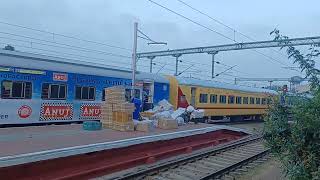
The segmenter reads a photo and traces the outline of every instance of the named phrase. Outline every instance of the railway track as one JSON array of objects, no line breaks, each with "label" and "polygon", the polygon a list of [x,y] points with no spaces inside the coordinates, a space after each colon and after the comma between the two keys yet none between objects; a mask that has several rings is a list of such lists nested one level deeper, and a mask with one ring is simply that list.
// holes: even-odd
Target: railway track
[{"label": "railway track", "polygon": [[112,176],[105,176],[98,178],[99,180],[106,179],[141,179],[168,180],[173,179],[190,180],[199,179],[203,180],[208,179],[234,179],[234,176],[240,174],[253,166],[252,162],[258,162],[269,154],[269,150],[264,147],[262,143],[262,138],[255,136],[241,141],[223,146],[218,148],[201,151],[184,157],[166,161],[162,163],[157,164],[135,169],[121,173],[121,172]]}]

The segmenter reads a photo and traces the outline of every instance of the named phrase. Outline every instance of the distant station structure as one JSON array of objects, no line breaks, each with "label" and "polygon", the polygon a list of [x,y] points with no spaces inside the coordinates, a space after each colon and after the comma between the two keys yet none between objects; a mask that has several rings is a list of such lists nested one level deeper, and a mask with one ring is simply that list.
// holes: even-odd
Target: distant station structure
[{"label": "distant station structure", "polygon": [[270,84],[269,88],[271,88],[273,82],[278,81],[289,82],[289,90],[290,90],[297,85],[301,84],[303,81],[307,81],[308,80],[307,78],[303,78],[299,76],[294,76],[290,78],[235,78],[234,84],[236,85],[239,81],[254,81],[259,82],[269,82]]}]

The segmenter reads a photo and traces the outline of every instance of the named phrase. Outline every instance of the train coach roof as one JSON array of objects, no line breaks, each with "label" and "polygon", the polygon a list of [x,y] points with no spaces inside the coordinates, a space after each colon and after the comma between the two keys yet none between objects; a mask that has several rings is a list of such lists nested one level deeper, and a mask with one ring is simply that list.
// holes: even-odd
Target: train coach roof
[{"label": "train coach roof", "polygon": [[[15,51],[4,50],[0,49],[0,66],[20,67],[43,70],[47,70],[71,73],[76,73],[90,75],[104,76],[131,79],[131,70],[129,69],[120,68],[115,66],[103,64],[96,63],[64,58],[43,55],[39,54]],[[153,74],[141,72],[137,72],[136,77],[139,80],[148,80],[165,83],[170,83],[164,76]],[[130,59],[128,62],[130,63]]]},{"label": "train coach roof", "polygon": [[277,92],[273,90],[266,89],[260,88],[256,88],[244,86],[236,85],[225,83],[215,81],[207,80],[202,80],[191,78],[177,77],[179,84],[188,85],[200,86],[205,87],[211,87],[225,89],[233,90],[237,90],[246,92],[265,93],[273,94],[277,94]]}]

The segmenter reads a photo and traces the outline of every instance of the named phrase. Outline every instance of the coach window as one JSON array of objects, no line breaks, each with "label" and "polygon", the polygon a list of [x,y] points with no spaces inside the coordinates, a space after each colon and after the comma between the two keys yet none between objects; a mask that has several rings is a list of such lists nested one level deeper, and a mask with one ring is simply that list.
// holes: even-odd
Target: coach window
[{"label": "coach window", "polygon": [[256,104],[260,104],[260,98],[256,98]]},{"label": "coach window", "polygon": [[235,97],[233,96],[229,96],[228,99],[228,104],[234,104],[234,101]]},{"label": "coach window", "polygon": [[208,101],[208,94],[200,94],[199,103],[207,103]]},{"label": "coach window", "polygon": [[255,104],[255,100],[254,97],[250,97],[250,104]]},{"label": "coach window", "polygon": [[217,103],[217,95],[213,94],[211,94],[210,97],[210,103],[215,103],[213,104]]},{"label": "coach window", "polygon": [[15,81],[2,81],[2,92],[1,97],[4,99],[31,99],[32,95],[32,86],[31,82]]},{"label": "coach window", "polygon": [[265,105],[266,103],[266,98],[262,98],[262,102],[261,100],[262,105]]},{"label": "coach window", "polygon": [[66,84],[57,84],[43,83],[42,86],[42,92],[41,97],[42,99],[59,100],[66,100],[67,88]]},{"label": "coach window", "polygon": [[248,97],[243,97],[243,104],[248,104]]},{"label": "coach window", "polygon": [[225,104],[226,102],[226,96],[224,95],[220,95],[220,97],[219,101],[221,104]]},{"label": "coach window", "polygon": [[236,104],[242,104],[242,97],[238,96],[236,98]]},{"label": "coach window", "polygon": [[85,100],[94,101],[95,99],[95,87],[85,87],[77,86],[76,89],[76,97],[74,97],[78,100]]}]

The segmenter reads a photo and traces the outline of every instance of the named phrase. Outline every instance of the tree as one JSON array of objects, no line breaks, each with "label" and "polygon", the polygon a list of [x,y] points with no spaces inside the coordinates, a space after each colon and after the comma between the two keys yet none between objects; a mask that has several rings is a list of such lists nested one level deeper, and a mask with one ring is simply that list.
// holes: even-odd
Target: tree
[{"label": "tree", "polygon": [[[319,49],[319,44],[314,44],[310,46],[308,54],[302,54],[299,50],[292,46],[290,46],[290,42],[284,40],[289,38],[280,34],[279,30],[276,29],[269,34],[274,35],[274,40],[280,41],[281,49],[285,49],[289,59],[292,59],[294,64],[298,64],[302,72],[304,72],[309,80],[312,89],[313,97],[307,101],[302,101],[297,105],[291,109],[286,108],[278,102],[275,102],[273,106],[270,107],[266,120],[263,134],[267,146],[270,147],[272,153],[278,158],[282,165],[287,177],[291,179],[320,179],[320,83],[319,79],[320,75],[320,70],[316,68],[315,60],[320,54]],[[292,115],[293,123],[289,123],[288,111],[291,111]]]}]

